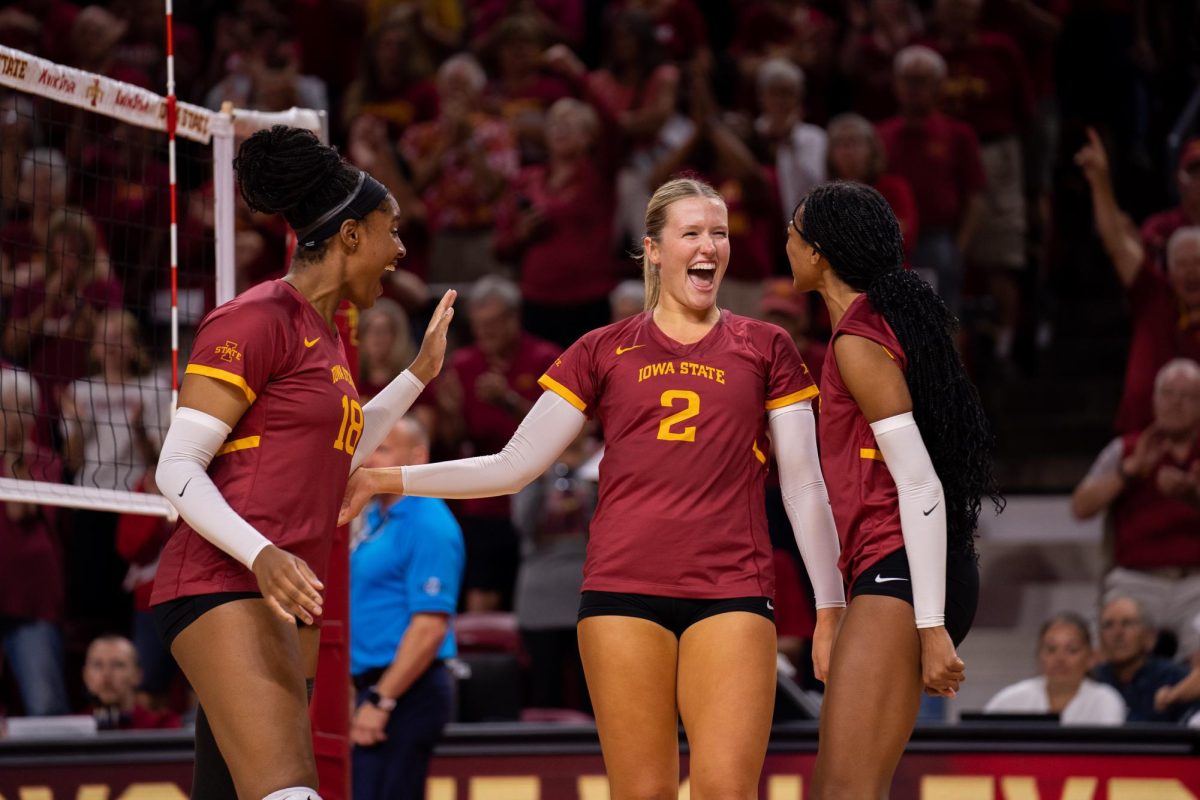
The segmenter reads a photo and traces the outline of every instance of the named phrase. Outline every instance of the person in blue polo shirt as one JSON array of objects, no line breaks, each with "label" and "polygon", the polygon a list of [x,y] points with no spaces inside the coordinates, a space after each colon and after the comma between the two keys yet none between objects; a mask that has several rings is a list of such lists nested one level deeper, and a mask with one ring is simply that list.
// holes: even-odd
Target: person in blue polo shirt
[{"label": "person in blue polo shirt", "polygon": [[[363,525],[353,547],[350,570],[351,670],[357,692],[357,706],[351,726],[353,800],[419,800],[425,797],[426,774],[435,743],[452,714],[453,682],[444,662],[457,654],[451,620],[457,605],[464,562],[462,531],[444,502],[433,498],[385,496],[373,500],[362,514]],[[377,467],[428,463],[428,434],[414,417],[403,418],[364,465]]]}]

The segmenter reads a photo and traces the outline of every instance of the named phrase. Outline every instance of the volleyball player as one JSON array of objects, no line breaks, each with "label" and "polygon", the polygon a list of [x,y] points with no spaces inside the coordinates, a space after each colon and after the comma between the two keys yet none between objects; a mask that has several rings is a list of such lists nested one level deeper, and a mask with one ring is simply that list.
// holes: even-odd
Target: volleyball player
[{"label": "volleyball player", "polygon": [[382,292],[380,280],[404,255],[397,202],[379,182],[344,161],[309,132],[278,126],[247,138],[234,162],[240,191],[253,210],[282,214],[296,231],[299,247],[286,277],[256,286],[210,313],[199,328],[180,393],[178,411],[166,437],[156,475],[161,492],[179,509],[181,521],[163,552],[152,597],[158,629],[199,696],[193,798],[318,798],[306,696],[315,670],[324,577],[337,514],[349,473],[373,450],[441,366],[453,292],[440,301],[415,362],[362,408],[333,319],[343,299],[367,309]]},{"label": "volleyball player", "polygon": [[973,621],[978,594],[978,574],[973,538],[984,495],[1002,507],[991,470],[992,437],[977,394],[956,353],[951,336],[954,320],[931,288],[905,268],[899,225],[888,203],[874,188],[838,181],[816,188],[799,204],[789,227],[787,251],[797,290],[819,292],[827,306],[834,328],[823,371],[820,423],[821,460],[841,541],[840,565],[851,598],[834,643],[820,725],[820,742],[812,789],[816,799],[885,797],[917,716],[922,692],[953,698],[964,678],[964,665],[955,652]]},{"label": "volleyball player", "polygon": [[545,391],[500,454],[422,466],[360,471],[352,480],[341,519],[349,519],[376,492],[458,498],[514,493],[541,474],[580,432],[589,416],[599,419],[607,439],[579,611],[578,639],[614,800],[676,797],[679,782],[678,721],[681,716],[689,741],[691,793],[695,798],[755,798],[772,718],[776,659],[772,552],[765,520],[764,485],[769,448],[775,447],[785,503],[816,590],[819,644],[813,648],[816,674],[824,678],[832,634],[831,609],[845,604],[836,565],[837,539],[818,462],[812,401],[818,391],[789,336],[780,328],[718,309],[715,301],[730,258],[728,214],[722,197],[706,183],[679,178],[658,188],[646,211],[643,265],[647,291],[646,312],[585,334],[553,364],[539,382]]}]

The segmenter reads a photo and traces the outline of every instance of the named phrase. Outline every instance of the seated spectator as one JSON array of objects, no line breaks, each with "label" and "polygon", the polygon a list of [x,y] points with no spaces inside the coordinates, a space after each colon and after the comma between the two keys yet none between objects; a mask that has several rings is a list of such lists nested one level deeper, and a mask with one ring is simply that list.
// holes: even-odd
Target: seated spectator
[{"label": "seated spectator", "polygon": [[1200,501],[1195,475],[1200,471],[1200,365],[1188,359],[1176,359],[1160,369],[1155,384],[1153,422],[1142,431],[1119,436],[1106,446],[1072,495],[1072,511],[1078,519],[1089,519],[1104,511],[1111,516],[1113,535],[1112,568],[1103,580],[1104,599],[1133,597],[1157,624],[1176,632],[1182,656],[1200,652],[1200,636],[1192,623],[1200,611]]},{"label": "seated spectator", "polygon": [[894,172],[907,180],[913,191],[920,229],[911,261],[921,277],[931,284],[955,315],[960,312],[963,281],[963,253],[971,243],[984,212],[984,190],[986,182],[978,139],[968,124],[949,118],[937,109],[938,98],[947,73],[946,62],[932,49],[914,45],[901,50],[895,61],[896,91],[900,114],[881,123],[879,129],[887,160]]},{"label": "seated spectator", "polygon": [[[99,314],[122,307],[122,287],[112,275],[107,256],[99,246],[99,237],[92,219],[84,211],[64,207],[53,214],[48,224],[46,258],[39,273],[31,274],[29,284],[18,287],[14,293],[4,331],[4,349],[13,360],[26,366],[38,378],[47,395],[42,399],[51,416],[57,416],[59,395],[63,387],[86,373],[96,318]],[[39,441],[50,442],[48,431],[38,430]]]},{"label": "seated spectator", "polygon": [[438,70],[437,85],[441,108],[437,119],[410,127],[400,141],[400,151],[412,169],[412,184],[426,206],[431,239],[428,279],[431,283],[463,283],[498,271],[492,252],[496,204],[518,173],[518,156],[508,124],[480,111],[487,75],[472,56],[460,54],[447,59]]},{"label": "seated spectator", "polygon": [[536,708],[573,708],[590,711],[577,641],[576,626],[590,520],[595,510],[597,486],[579,475],[579,469],[595,452],[597,444],[587,427],[540,478],[529,484],[512,498],[514,524],[521,536],[522,550],[514,597],[514,609],[525,651],[529,657],[529,705]]},{"label": "seated spectator", "polygon": [[810,372],[815,382],[819,383],[826,354],[827,346],[810,335],[811,315],[808,296],[796,292],[790,279],[778,278],[765,282],[759,306],[759,318],[783,328],[791,337]]},{"label": "seated spectator", "polygon": [[907,258],[911,258],[918,236],[918,218],[915,198],[907,180],[899,175],[886,172],[883,148],[877,130],[865,117],[852,113],[844,113],[831,120],[827,129],[829,141],[828,176],[829,180],[843,180],[859,182],[875,188],[889,203],[899,222]]},{"label": "seated spectator", "polygon": [[360,397],[364,403],[385,387],[411,363],[416,354],[409,318],[402,307],[395,301],[381,296],[372,307],[361,312],[359,319],[359,366],[360,374],[358,385]]},{"label": "seated spectator", "polygon": [[1159,690],[1179,683],[1189,673],[1183,665],[1151,654],[1158,632],[1147,621],[1142,608],[1135,598],[1117,595],[1103,604],[1100,621],[1100,655],[1102,660],[1093,671],[1095,679],[1120,691],[1128,710],[1127,722],[1179,722],[1193,711],[1185,704],[1173,704],[1161,710],[1156,709],[1155,700]]},{"label": "seated spectator", "polygon": [[[60,627],[64,611],[64,574],[62,549],[55,532],[56,508],[40,504],[0,501],[0,604],[0,654],[16,682],[25,716],[60,715],[70,713],[63,671],[63,639]],[[10,366],[0,367],[0,414],[2,418],[3,451],[0,463],[0,477],[57,483],[61,476],[61,464],[51,451],[35,443],[32,434],[40,406],[38,386],[28,373]]]},{"label": "seated spectator", "polygon": [[785,214],[796,208],[803,197],[816,186],[826,180],[828,140],[826,131],[804,120],[805,79],[803,71],[787,58],[777,57],[763,61],[756,78],[758,102],[760,113],[754,122],[754,133],[760,150],[774,168],[779,195],[780,207]]},{"label": "seated spectator", "polygon": [[1131,316],[1132,336],[1126,365],[1125,382],[1116,424],[1117,432],[1126,433],[1143,429],[1151,422],[1153,391],[1157,373],[1170,359],[1182,357],[1200,361],[1200,254],[1200,225],[1178,228],[1167,242],[1165,274],[1154,268],[1151,256],[1133,224],[1118,205],[1110,176],[1108,155],[1097,133],[1089,128],[1088,143],[1074,156],[1090,186],[1097,231],[1127,296]]},{"label": "seated spectator", "polygon": [[643,281],[630,279],[621,281],[609,294],[610,317],[609,322],[616,322],[628,318],[645,310],[645,289]]},{"label": "seated spectator", "polygon": [[546,138],[549,162],[524,168],[497,211],[496,254],[500,259],[516,263],[520,279],[525,327],[531,334],[555,342],[565,348],[586,332],[609,323],[608,293],[615,283],[615,266],[610,256],[613,231],[614,201],[612,175],[593,157],[599,122],[593,109],[579,100],[565,98],[555,103],[547,117]]},{"label": "seated spectator", "polygon": [[[478,280],[468,293],[466,307],[474,343],[455,352],[434,385],[439,439],[455,456],[493,453],[501,451],[542,391],[536,381],[561,353],[560,347],[523,332],[521,325],[521,294],[515,283],[492,276]],[[465,611],[491,611],[509,608],[519,559],[517,534],[512,524],[508,496],[463,500],[455,508],[466,543],[466,568],[463,585]]]},{"label": "seated spectator", "polygon": [[543,71],[541,58],[545,45],[545,30],[536,16],[515,14],[502,20],[483,47],[484,52],[492,56],[496,66],[489,70],[494,77],[488,87],[485,99],[489,110],[508,122],[514,132],[522,164],[541,163],[546,157],[545,129],[547,112],[556,102],[572,95],[572,88],[563,77]]},{"label": "seated spectator", "polygon": [[1068,612],[1054,616],[1043,625],[1038,635],[1038,651],[1039,675],[1002,689],[985,705],[985,713],[1057,713],[1063,725],[1121,725],[1126,719],[1126,708],[1121,696],[1114,688],[1086,678],[1093,656],[1088,624],[1076,614]]},{"label": "seated spectator", "polygon": [[851,107],[871,120],[878,121],[896,114],[896,103],[893,91],[893,64],[895,55],[921,35],[924,26],[919,7],[910,0],[855,0],[848,5],[850,29],[845,35],[840,55],[840,69],[848,82],[852,99]]},{"label": "seated spectator", "polygon": [[359,76],[346,90],[342,111],[342,119],[347,129],[363,114],[386,121],[391,139],[397,138],[412,124],[430,121],[437,116],[437,90],[433,81],[434,65],[419,22],[419,11],[412,6],[393,9],[370,35],[362,53]]},{"label": "seated spectator", "polygon": [[1165,269],[1167,244],[1173,234],[1182,227],[1200,226],[1200,137],[1193,137],[1181,147],[1176,174],[1176,186],[1181,201],[1177,207],[1151,215],[1141,224],[1140,235],[1149,260],[1161,270]]},{"label": "seated spectator", "polygon": [[158,729],[180,728],[181,724],[179,717],[171,711],[151,711],[138,702],[137,689],[143,678],[134,645],[125,637],[111,634],[98,637],[89,645],[83,668],[83,681],[91,700],[91,710],[101,730]]}]

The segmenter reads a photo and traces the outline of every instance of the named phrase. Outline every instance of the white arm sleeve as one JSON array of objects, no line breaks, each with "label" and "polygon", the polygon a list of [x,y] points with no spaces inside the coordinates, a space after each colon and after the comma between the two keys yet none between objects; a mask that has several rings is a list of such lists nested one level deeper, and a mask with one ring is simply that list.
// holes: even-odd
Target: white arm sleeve
[{"label": "white arm sleeve", "polygon": [[908,412],[871,423],[877,443],[897,488],[902,531],[911,577],[914,609],[918,628],[944,626],[947,543],[945,507],[943,490],[912,413]]},{"label": "white arm sleeve", "polygon": [[370,456],[386,437],[393,427],[410,408],[426,386],[406,368],[363,407],[364,423],[363,431],[352,458],[350,472],[353,473]]},{"label": "white arm sleeve", "polygon": [[775,448],[775,461],[779,466],[779,487],[783,495],[783,504],[812,585],[818,608],[834,608],[846,605],[846,592],[837,563],[841,549],[821,469],[820,457],[817,453],[817,428],[810,401],[806,400],[767,413],[767,423],[771,429],[771,441]]},{"label": "white arm sleeve", "polygon": [[541,475],[581,432],[586,420],[585,415],[557,394],[547,391],[536,402],[505,447],[497,454],[430,464],[401,467],[405,495],[458,499],[485,497],[513,494]]},{"label": "white arm sleeve", "polygon": [[180,407],[164,441],[155,477],[160,491],[189,525],[208,541],[250,569],[255,558],[271,542],[247,522],[230,507],[207,473],[208,465],[231,431],[229,426],[215,417],[188,407]]}]

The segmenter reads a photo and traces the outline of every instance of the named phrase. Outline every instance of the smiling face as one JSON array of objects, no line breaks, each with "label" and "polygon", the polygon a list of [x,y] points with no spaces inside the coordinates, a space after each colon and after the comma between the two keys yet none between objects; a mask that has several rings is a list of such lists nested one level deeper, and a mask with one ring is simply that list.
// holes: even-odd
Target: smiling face
[{"label": "smiling face", "polygon": [[378,208],[362,220],[357,221],[358,246],[351,252],[347,264],[342,295],[361,309],[370,308],[383,292],[382,281],[385,272],[393,271],[399,262],[407,253],[399,234],[401,220],[399,207],[395,199],[389,194]]},{"label": "smiling face", "polygon": [[721,280],[727,268],[730,255],[728,216],[724,202],[714,198],[693,196],[678,200],[667,207],[665,222],[657,241],[646,236],[643,243],[649,261],[659,269],[661,283],[659,304],[668,310],[704,312],[714,307]]}]

